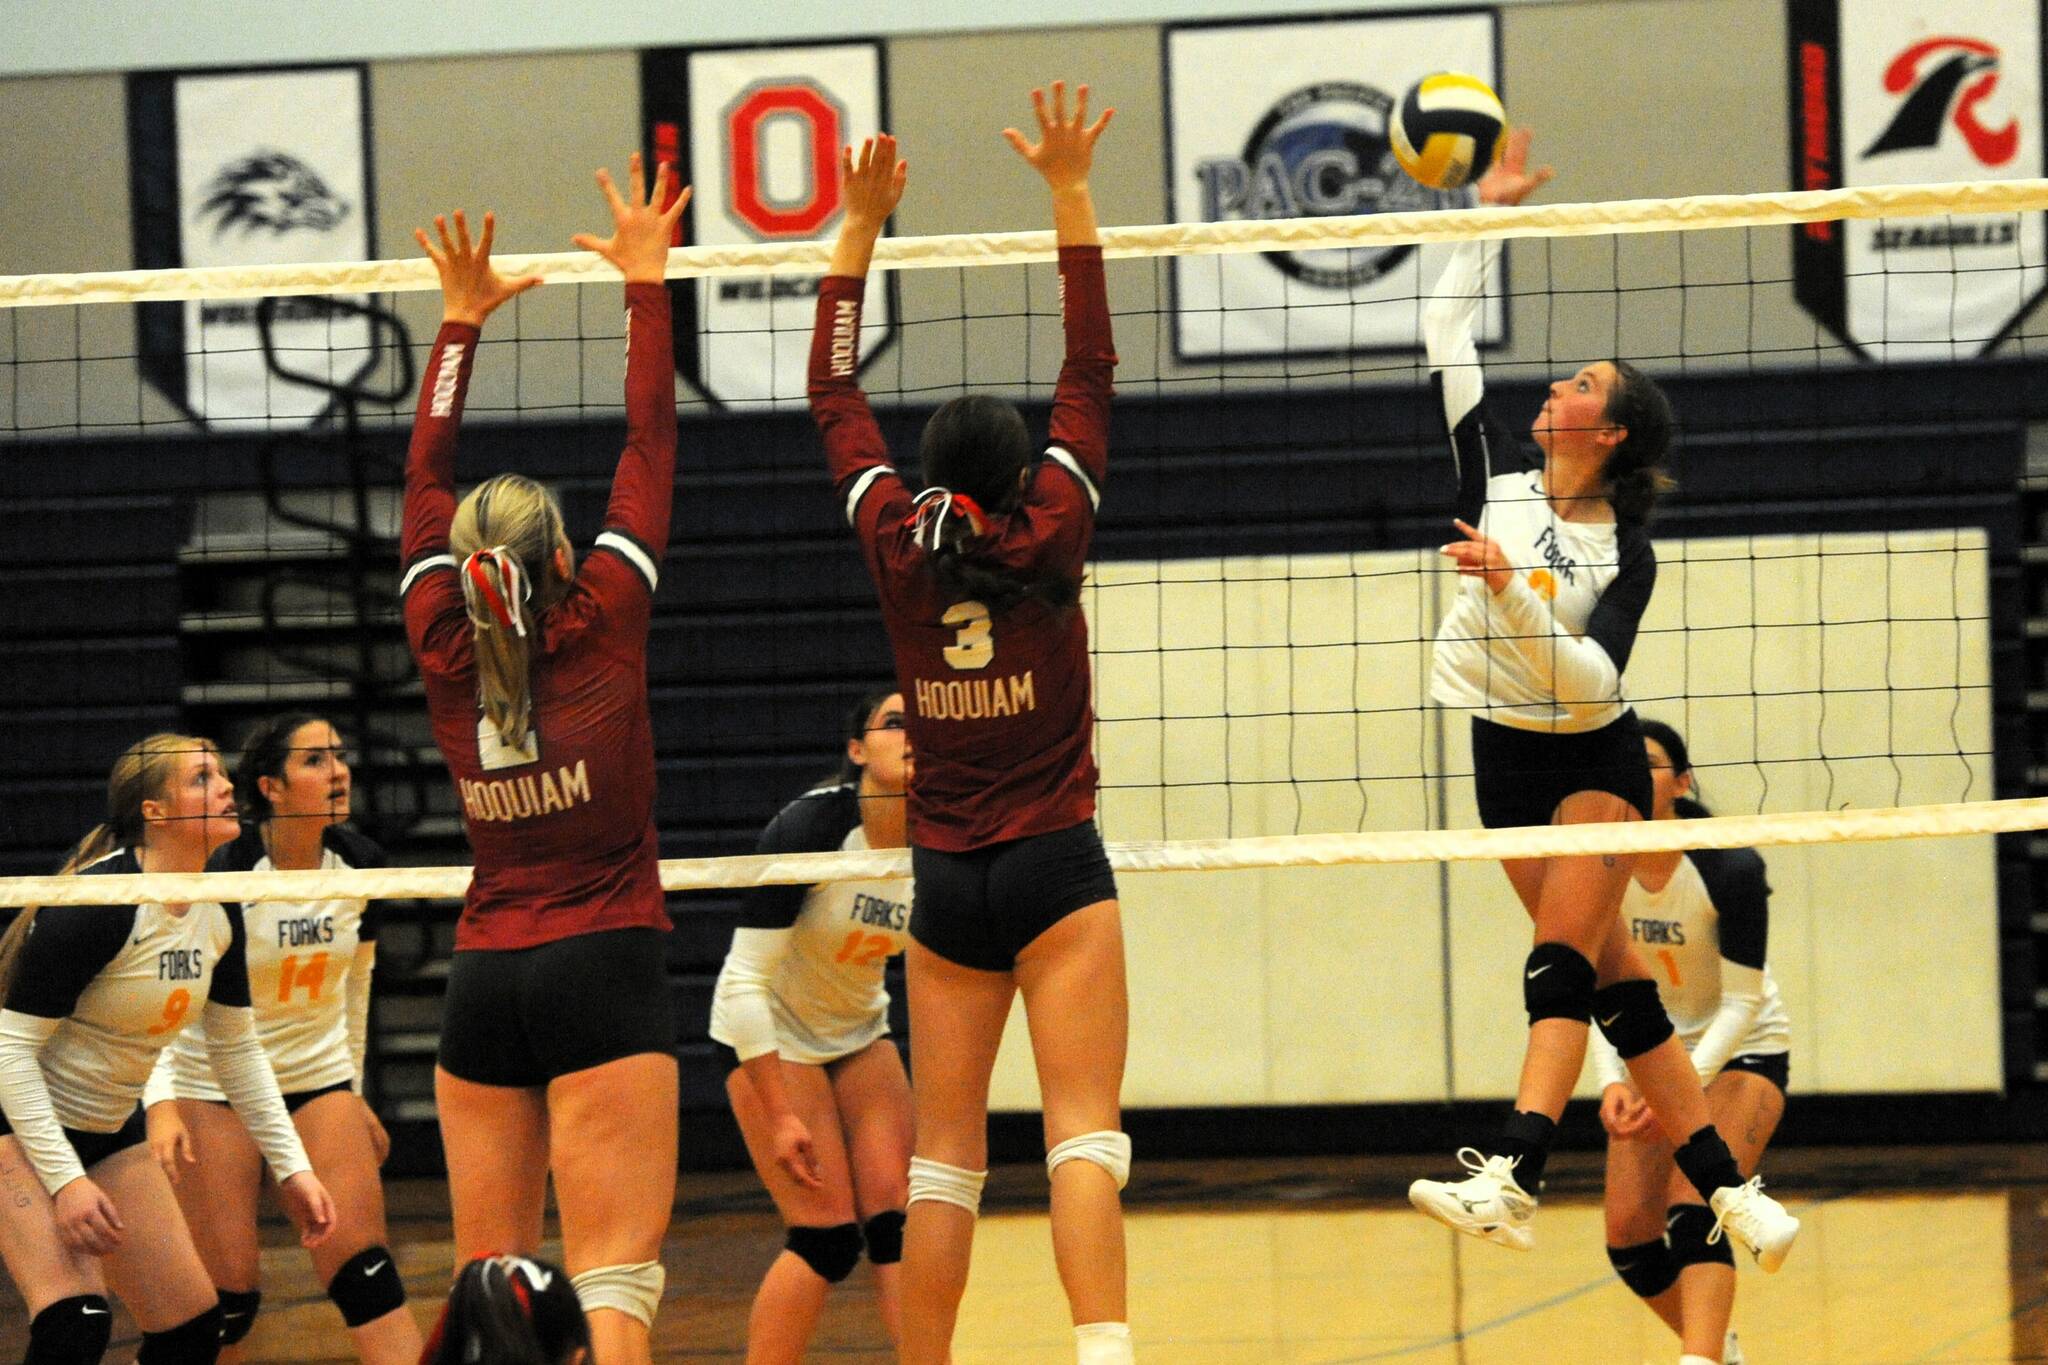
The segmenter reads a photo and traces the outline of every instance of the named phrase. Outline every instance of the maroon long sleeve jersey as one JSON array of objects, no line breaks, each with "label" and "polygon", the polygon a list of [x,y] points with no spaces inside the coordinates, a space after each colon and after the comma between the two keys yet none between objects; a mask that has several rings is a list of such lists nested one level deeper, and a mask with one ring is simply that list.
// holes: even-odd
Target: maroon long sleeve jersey
[{"label": "maroon long sleeve jersey", "polygon": [[[627,442],[614,479],[603,527],[565,599],[540,615],[530,676],[532,731],[523,751],[506,747],[480,708],[473,637],[448,533],[456,503],[453,480],[458,428],[479,334],[472,326],[443,324],[424,378],[408,458],[403,524],[401,593],[408,640],[423,677],[435,740],[455,784],[476,865],[455,940],[458,949],[517,949],[597,930],[670,926],[660,885],[653,809],[656,776],[646,683],[646,646],[652,599],[669,532],[677,436],[669,297],[662,284],[627,285]],[[544,566],[526,565],[536,579]]]},{"label": "maroon long sleeve jersey", "polygon": [[[1067,828],[1093,817],[1097,789],[1087,628],[1082,612],[1028,599],[992,619],[982,604],[961,600],[939,582],[907,523],[914,498],[894,469],[878,426],[855,379],[863,281],[834,275],[822,285],[809,369],[809,395],[835,485],[878,591],[917,759],[908,808],[910,837],[920,847],[953,852]],[[979,556],[994,565],[1028,574],[1050,569],[1079,578],[1087,556],[1106,467],[1108,419],[1115,357],[1099,247],[1063,247],[1059,259],[1066,355],[1055,393],[1048,447],[1016,509],[993,517]]]}]

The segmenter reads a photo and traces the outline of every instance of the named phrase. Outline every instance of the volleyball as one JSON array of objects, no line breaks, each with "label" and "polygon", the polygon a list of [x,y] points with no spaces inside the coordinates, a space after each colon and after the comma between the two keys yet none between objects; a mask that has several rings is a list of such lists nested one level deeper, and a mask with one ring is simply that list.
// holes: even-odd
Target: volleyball
[{"label": "volleyball", "polygon": [[1506,135],[1506,114],[1495,92],[1482,80],[1460,72],[1439,72],[1424,77],[1411,88],[1396,107],[1388,134],[1392,150],[1403,170],[1422,185],[1439,190],[1457,189],[1484,174],[1499,152]]}]

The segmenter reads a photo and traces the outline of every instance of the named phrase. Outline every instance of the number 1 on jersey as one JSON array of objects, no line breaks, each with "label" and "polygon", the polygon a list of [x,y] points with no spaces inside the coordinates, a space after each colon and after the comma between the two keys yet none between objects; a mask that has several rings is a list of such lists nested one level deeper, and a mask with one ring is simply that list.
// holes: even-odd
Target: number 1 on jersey
[{"label": "number 1 on jersey", "polygon": [[1669,947],[1657,950],[1657,957],[1665,968],[1671,986],[1675,988],[1682,986],[1682,975],[1675,955]]}]

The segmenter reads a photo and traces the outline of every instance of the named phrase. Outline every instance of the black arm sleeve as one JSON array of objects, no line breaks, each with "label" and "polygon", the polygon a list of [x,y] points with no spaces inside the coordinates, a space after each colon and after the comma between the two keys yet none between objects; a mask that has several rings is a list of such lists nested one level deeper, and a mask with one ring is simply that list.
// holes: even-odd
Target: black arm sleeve
[{"label": "black arm sleeve", "polygon": [[15,979],[4,1008],[43,1018],[61,1019],[70,1015],[84,990],[119,954],[134,928],[138,908],[133,905],[49,906],[38,910],[22,951]]},{"label": "black arm sleeve", "polygon": [[[818,789],[789,804],[766,826],[755,851],[762,854],[835,851],[841,848],[849,832],[859,823],[858,798],[851,784]],[[738,927],[754,929],[787,929],[796,923],[810,885],[755,886],[745,893]]]},{"label": "black arm sleeve", "polygon": [[[1450,428],[1449,439],[1457,481],[1454,505],[1456,517],[1476,526],[1486,503],[1488,481],[1495,475],[1513,473],[1533,467],[1534,463],[1530,450],[1494,413],[1490,401],[1483,397]],[[1443,372],[1433,371],[1430,379],[1442,404]]]},{"label": "black arm sleeve", "polygon": [[1695,850],[1690,854],[1719,916],[1720,956],[1730,961],[1760,970],[1765,966],[1768,941],[1768,901],[1770,893],[1765,862],[1753,849]]},{"label": "black arm sleeve", "polygon": [[241,906],[233,902],[222,906],[231,930],[230,945],[213,972],[208,1001],[226,1006],[248,1008],[252,1003],[246,968],[246,931]]},{"label": "black arm sleeve", "polygon": [[1617,574],[1596,603],[1588,621],[1586,636],[1603,648],[1613,662],[1617,674],[1626,670],[1641,620],[1653,595],[1657,574],[1657,562],[1648,535],[1640,528],[1627,528],[1618,535],[1619,566]]}]

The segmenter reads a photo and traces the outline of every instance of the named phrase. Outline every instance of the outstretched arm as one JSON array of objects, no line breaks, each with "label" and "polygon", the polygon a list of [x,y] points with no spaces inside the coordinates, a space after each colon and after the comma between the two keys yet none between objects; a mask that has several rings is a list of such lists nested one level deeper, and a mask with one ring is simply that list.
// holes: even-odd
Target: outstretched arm
[{"label": "outstretched arm", "polygon": [[[670,300],[664,281],[669,249],[692,190],[685,186],[667,206],[672,170],[661,165],[650,193],[639,153],[630,158],[629,194],[622,197],[605,168],[595,174],[614,218],[614,233],[609,239],[578,233],[574,244],[601,255],[620,270],[626,282],[628,360],[625,387],[628,439],[613,483],[604,532],[624,534],[628,543],[615,547],[648,575],[649,586],[668,539],[673,497],[677,430]],[[648,563],[637,565],[636,548]]]},{"label": "outstretched arm", "polygon": [[1056,461],[1063,450],[1073,459],[1092,507],[1099,499],[1100,485],[1106,473],[1109,415],[1115,354],[1103,272],[1097,221],[1089,185],[1093,147],[1115,114],[1106,109],[1092,125],[1087,122],[1089,87],[1077,86],[1073,114],[1068,116],[1064,82],[1052,83],[1050,101],[1042,88],[1031,92],[1040,135],[1035,145],[1016,129],[1004,129],[1005,140],[1045,179],[1051,194],[1056,234],[1060,249],[1061,302],[1066,345],[1065,359],[1055,393],[1049,436]]},{"label": "outstretched arm", "polygon": [[452,237],[446,217],[437,215],[434,222],[439,249],[421,228],[414,234],[440,275],[444,304],[442,324],[423,377],[407,463],[401,562],[409,568],[424,557],[444,550],[455,506],[454,465],[461,410],[481,328],[486,318],[507,300],[542,283],[538,275],[506,280],[491,264],[490,253],[495,231],[495,215],[486,212],[481,238],[473,245],[464,213],[456,211]]},{"label": "outstretched arm", "polygon": [[865,277],[879,233],[902,196],[907,177],[907,162],[898,159],[896,139],[886,133],[865,141],[857,158],[851,148],[843,149],[840,163],[847,204],[826,279],[821,283],[809,368],[808,393],[813,415],[821,433],[831,475],[850,523],[860,526],[856,514],[870,487],[893,471],[883,437],[857,381]]}]

